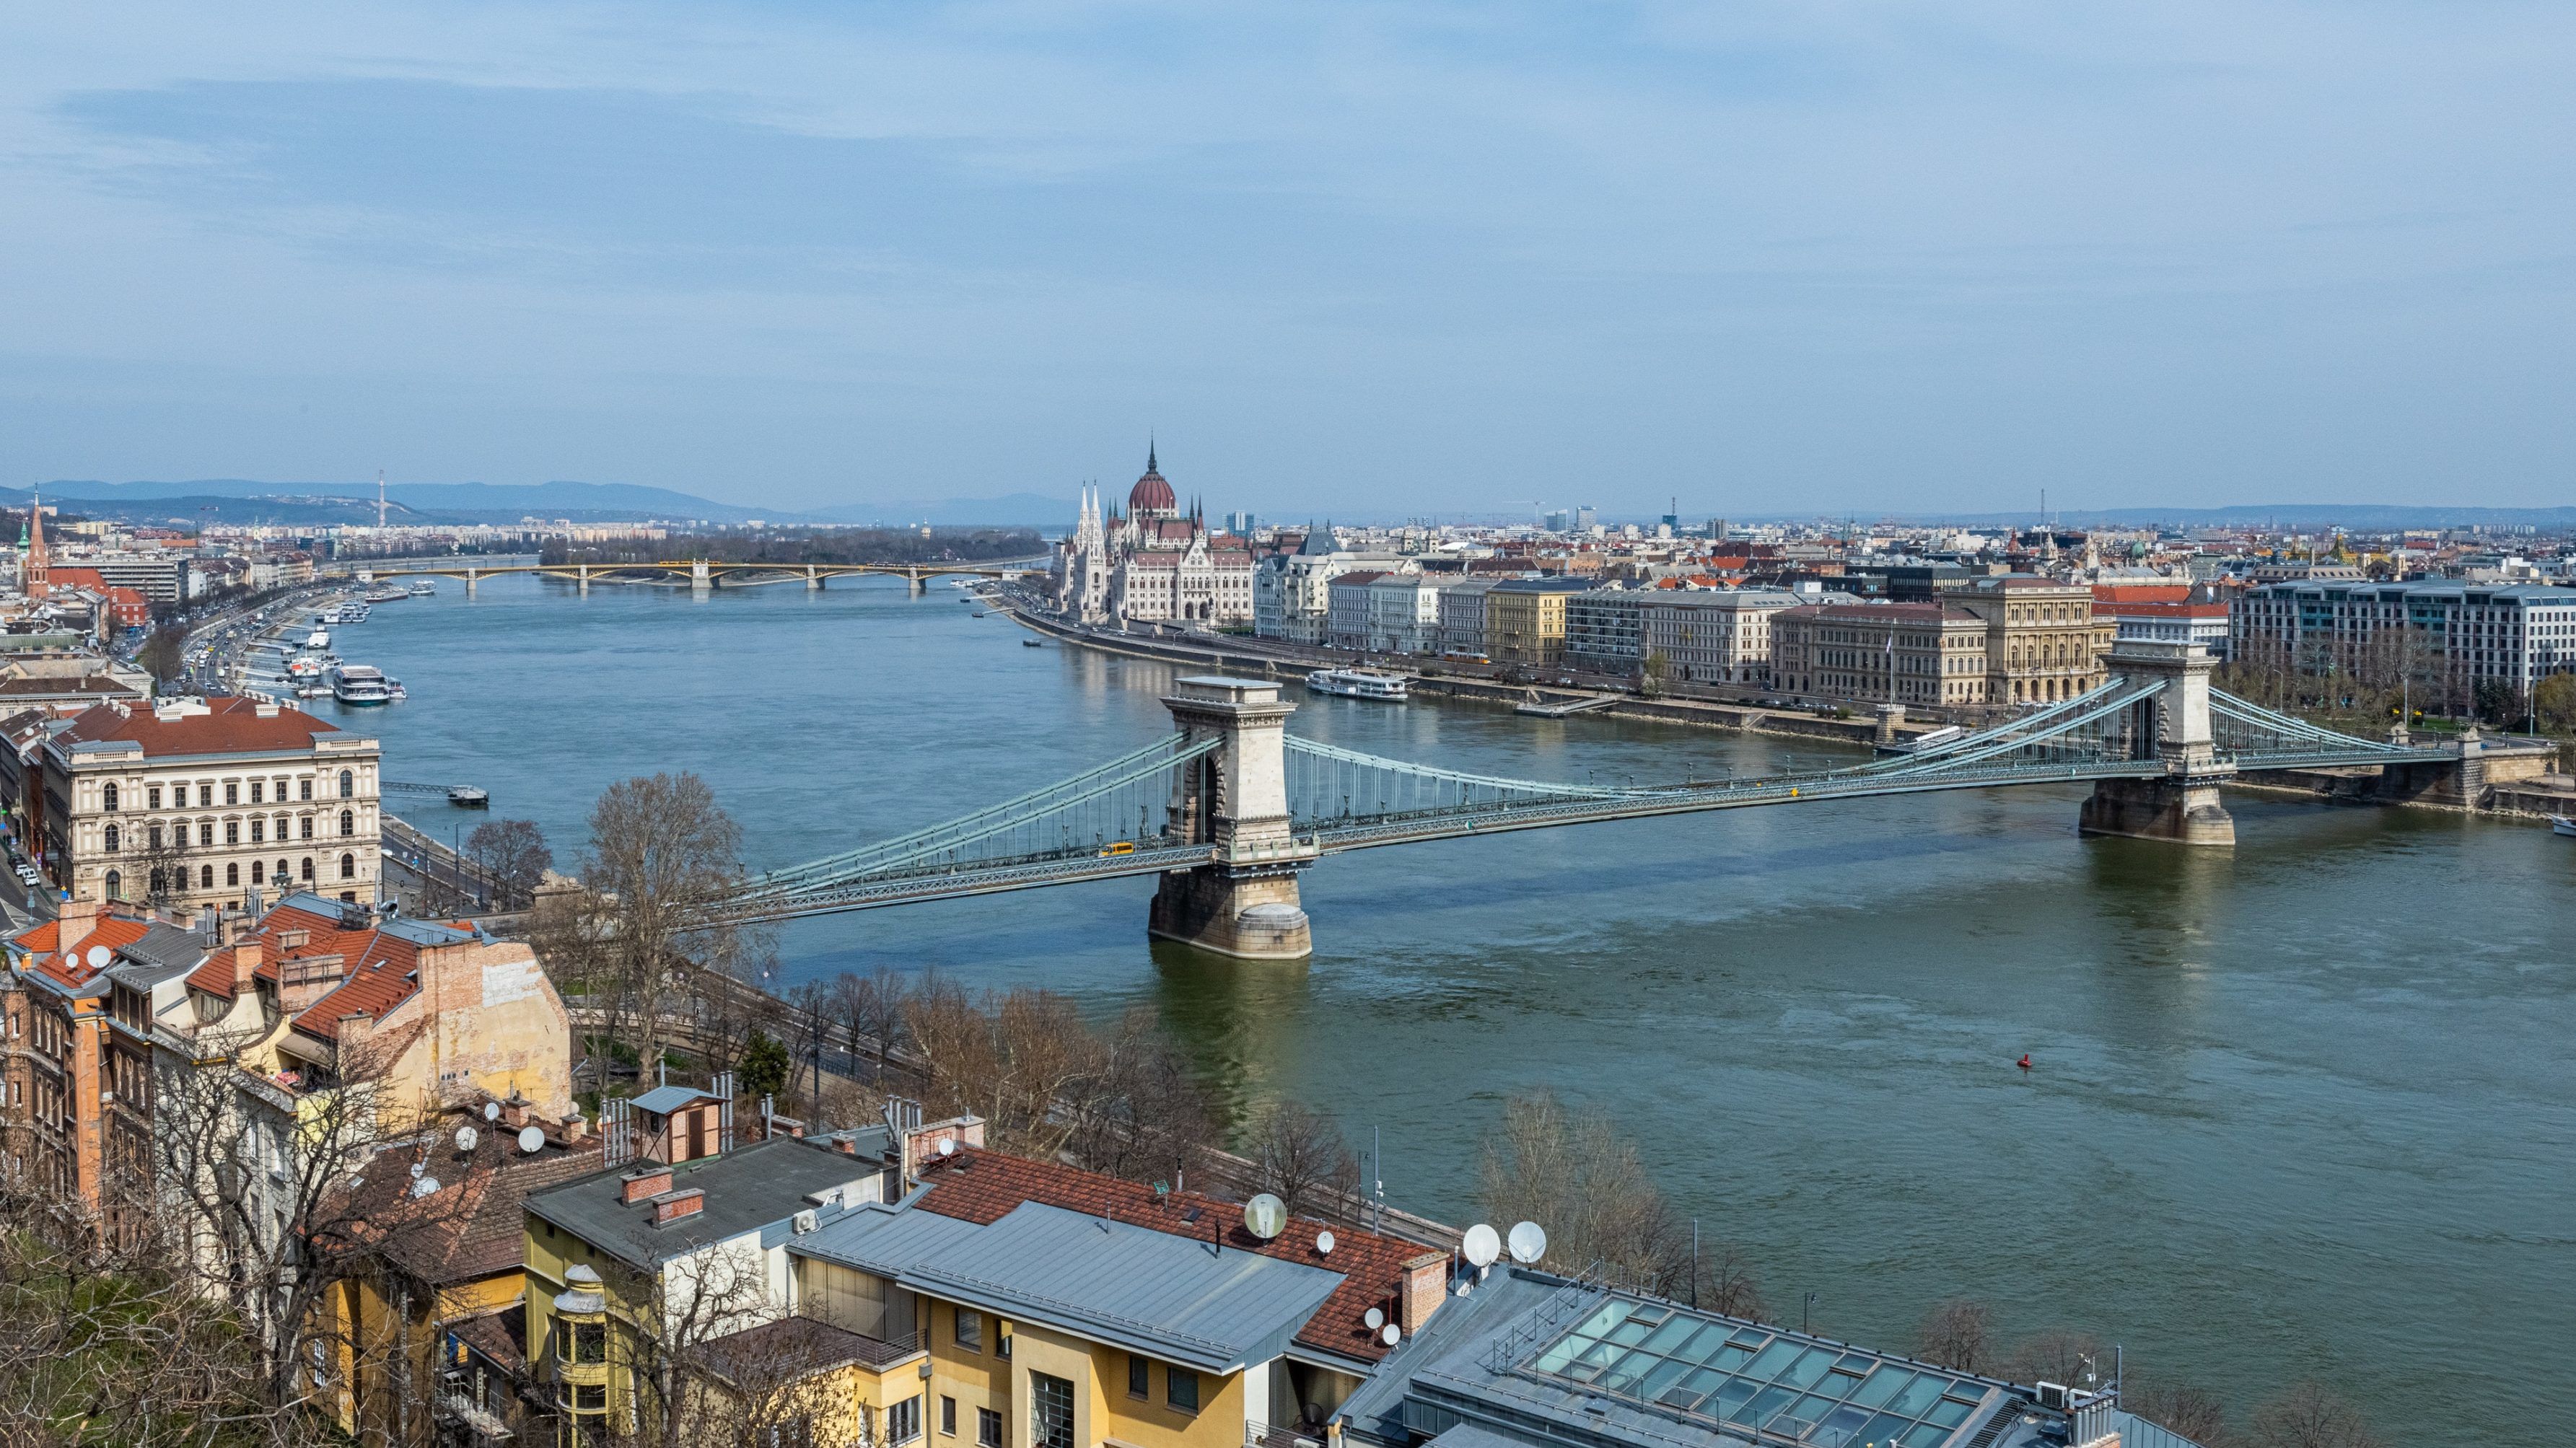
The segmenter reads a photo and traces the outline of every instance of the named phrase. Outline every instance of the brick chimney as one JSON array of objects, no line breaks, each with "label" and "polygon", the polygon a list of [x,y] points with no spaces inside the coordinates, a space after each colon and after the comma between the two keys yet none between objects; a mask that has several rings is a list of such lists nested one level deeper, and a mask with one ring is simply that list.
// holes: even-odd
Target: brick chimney
[{"label": "brick chimney", "polygon": [[669,1166],[665,1165],[630,1172],[621,1178],[621,1200],[628,1205],[669,1192],[673,1183],[673,1173]]},{"label": "brick chimney", "polygon": [[659,1194],[653,1201],[654,1225],[658,1227],[700,1212],[703,1208],[703,1189],[692,1188],[687,1190]]},{"label": "brick chimney", "polygon": [[57,919],[59,925],[58,950],[66,958],[91,934],[102,907],[100,901],[71,899],[59,902]]},{"label": "brick chimney", "polygon": [[1449,1256],[1441,1252],[1429,1252],[1407,1261],[1403,1268],[1397,1324],[1408,1337],[1419,1331],[1445,1299]]},{"label": "brick chimney", "polygon": [[256,939],[229,946],[232,962],[232,975],[236,996],[253,991],[255,973],[264,960],[264,943]]}]

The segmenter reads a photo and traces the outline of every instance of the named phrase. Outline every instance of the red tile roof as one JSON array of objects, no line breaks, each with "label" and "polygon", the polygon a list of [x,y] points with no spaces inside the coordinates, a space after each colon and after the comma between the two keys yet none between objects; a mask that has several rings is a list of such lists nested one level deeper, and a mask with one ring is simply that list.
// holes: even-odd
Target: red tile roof
[{"label": "red tile roof", "polygon": [[[1353,1229],[1331,1228],[1336,1243],[1329,1257],[1315,1250],[1316,1235],[1326,1224],[1300,1218],[1278,1237],[1266,1241],[1252,1235],[1241,1223],[1241,1206],[1197,1193],[1175,1192],[1159,1198],[1152,1187],[1071,1167],[992,1152],[960,1150],[955,1156],[929,1162],[920,1173],[928,1189],[919,1204],[923,1210],[986,1225],[1030,1201],[1206,1241],[1221,1223],[1224,1245],[1342,1273],[1345,1279],[1299,1332],[1298,1342],[1373,1363],[1389,1351],[1363,1321],[1371,1306],[1397,1318],[1404,1264],[1441,1250]],[[1182,1220],[1194,1205],[1202,1214],[1195,1224]]]},{"label": "red tile roof", "polygon": [[119,708],[99,705],[79,713],[60,737],[68,742],[133,740],[141,744],[147,756],[247,753],[309,748],[317,735],[339,732],[334,725],[301,711],[278,708],[263,718],[258,700],[235,696],[205,700],[209,712],[164,719],[148,707]]},{"label": "red tile roof", "polygon": [[31,968],[61,985],[76,989],[85,987],[101,973],[87,962],[87,951],[93,946],[104,946],[112,951],[140,939],[150,928],[149,922],[114,916],[98,917],[87,934],[76,935],[71,960],[64,959],[59,955],[60,921],[47,921],[13,937],[14,942],[32,953]]},{"label": "red tile roof", "polygon": [[[268,912],[250,936],[263,942],[267,959],[282,963],[318,957],[340,957],[343,981],[294,1017],[295,1028],[322,1039],[337,1040],[339,1020],[361,1012],[379,1019],[417,992],[418,944],[380,929],[343,930],[337,918],[282,904]],[[277,943],[283,931],[306,931],[305,941],[285,948]]]}]

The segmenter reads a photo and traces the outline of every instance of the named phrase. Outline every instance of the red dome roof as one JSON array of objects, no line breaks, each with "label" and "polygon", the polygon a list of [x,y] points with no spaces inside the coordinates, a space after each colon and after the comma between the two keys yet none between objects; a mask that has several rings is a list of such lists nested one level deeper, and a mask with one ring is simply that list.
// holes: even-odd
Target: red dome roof
[{"label": "red dome roof", "polygon": [[1177,497],[1167,481],[1160,475],[1155,450],[1150,447],[1147,469],[1131,490],[1128,500],[1130,517],[1157,512],[1167,514],[1178,513]]}]

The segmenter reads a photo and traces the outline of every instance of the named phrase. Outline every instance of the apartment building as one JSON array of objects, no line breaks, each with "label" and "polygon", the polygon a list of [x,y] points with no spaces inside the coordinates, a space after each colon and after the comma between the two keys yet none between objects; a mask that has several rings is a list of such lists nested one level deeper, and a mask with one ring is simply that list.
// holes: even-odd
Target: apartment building
[{"label": "apartment building", "polygon": [[1459,580],[1453,575],[1431,575],[1419,573],[1381,573],[1369,586],[1367,605],[1367,642],[1362,646],[1373,653],[1424,654],[1437,652],[1441,642],[1440,601],[1443,591]]},{"label": "apartment building", "polygon": [[1771,617],[1772,681],[1785,692],[1872,704],[1887,703],[1949,708],[1981,707],[1990,701],[1988,623],[1962,609],[1938,603],[1796,605]]},{"label": "apartment building", "polygon": [[1438,595],[1438,618],[1440,649],[1443,653],[1472,657],[1483,657],[1487,646],[1486,597],[1501,580],[1490,576],[1469,576],[1448,584]]},{"label": "apartment building", "polygon": [[2452,581],[2401,583],[2305,580],[2257,585],[2237,597],[2229,622],[2230,646],[2238,660],[2317,672],[2333,669],[2376,680],[2394,680],[2402,674],[2463,689],[2490,682],[2526,692],[2551,674],[2576,671],[2576,588],[2535,584],[2481,585]]},{"label": "apartment building", "polygon": [[1567,600],[1592,588],[1590,579],[1573,577],[1505,579],[1485,594],[1486,655],[1497,664],[1544,670],[1565,666]]},{"label": "apartment building", "polygon": [[380,747],[374,738],[349,733],[289,705],[244,697],[160,700],[144,706],[112,701],[83,711],[24,751],[9,808],[13,822],[51,882],[77,899],[147,901],[183,909],[238,901],[246,889],[315,891],[355,903],[375,900],[380,863]]},{"label": "apartment building", "polygon": [[1687,684],[1764,685],[1770,680],[1773,648],[1772,626],[1775,616],[1800,603],[1794,594],[1776,589],[1666,590],[1644,594],[1640,606],[1640,646],[1644,657],[1662,656],[1667,679]]}]

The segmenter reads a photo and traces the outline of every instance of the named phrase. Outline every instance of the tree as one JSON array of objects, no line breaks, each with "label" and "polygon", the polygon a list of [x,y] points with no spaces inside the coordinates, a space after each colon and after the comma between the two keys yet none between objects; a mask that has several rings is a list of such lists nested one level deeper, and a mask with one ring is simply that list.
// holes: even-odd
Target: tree
[{"label": "tree", "polygon": [[2097,1339],[2073,1329],[2053,1328],[2042,1332],[2014,1347],[1995,1374],[2019,1383],[2044,1381],[2074,1386],[2093,1386],[2109,1356]]},{"label": "tree", "polygon": [[2150,1379],[2142,1383],[2123,1383],[2122,1407],[2206,1448],[2227,1448],[2231,1432],[2224,1403],[2214,1394],[2192,1385],[2169,1385]]},{"label": "tree", "polygon": [[740,830],[698,775],[665,773],[623,780],[604,791],[591,813],[589,847],[581,864],[579,886],[538,924],[542,948],[560,969],[578,975],[604,1011],[605,1035],[613,1046],[631,1043],[639,1069],[649,1074],[661,1059],[668,1017],[703,991],[709,973],[745,980],[756,975],[770,952],[768,932],[729,921],[723,909],[741,890]]},{"label": "tree", "polygon": [[[1499,1123],[1484,1140],[1478,1171],[1478,1203],[1495,1222],[1533,1220],[1549,1233],[1549,1260],[1580,1273],[1598,1268],[1658,1295],[1686,1296],[1703,1278],[1694,1262],[1689,1225],[1677,1218],[1645,1170],[1635,1145],[1604,1111],[1568,1108],[1548,1089],[1512,1096]],[[1759,1300],[1732,1249],[1720,1244],[1716,1253],[1737,1265],[1742,1283],[1729,1291]]]},{"label": "tree", "polygon": [[890,968],[880,968],[874,975],[863,977],[844,971],[833,982],[831,1000],[837,1023],[846,1030],[853,1056],[860,1054],[862,1040],[871,1043],[871,1083],[882,1084],[886,1054],[895,1047],[903,1029],[905,989],[902,978]]},{"label": "tree", "polygon": [[1268,1106],[1253,1117],[1245,1133],[1244,1152],[1253,1161],[1255,1188],[1279,1196],[1291,1216],[1325,1216],[1328,1202],[1335,1214],[1359,1193],[1359,1166],[1337,1123],[1330,1117],[1297,1102],[1283,1101]]},{"label": "tree", "polygon": [[1924,1360],[1966,1372],[1977,1372],[1986,1355],[1990,1334],[1990,1312],[1984,1303],[1968,1298],[1951,1298],[1936,1305],[1918,1326],[1916,1352]]},{"label": "tree", "polygon": [[530,820],[503,819],[479,825],[466,839],[466,854],[478,872],[493,884],[495,907],[506,910],[527,909],[554,860],[540,828]]},{"label": "tree", "polygon": [[2538,721],[2543,728],[2554,733],[2576,733],[2576,673],[2560,673],[2547,676],[2535,686],[2533,701]]},{"label": "tree", "polygon": [[781,1042],[762,1031],[755,1029],[736,1069],[737,1079],[745,1098],[774,1097],[784,1094],[794,1063],[787,1049]]},{"label": "tree", "polygon": [[2250,1417],[2248,1443],[2254,1448],[2379,1448],[2381,1441],[2356,1411],[2332,1395],[2321,1383],[2304,1380],[2255,1408]]},{"label": "tree", "polygon": [[136,655],[136,662],[150,674],[158,685],[165,687],[183,677],[186,634],[184,630],[166,625],[153,630]]}]

